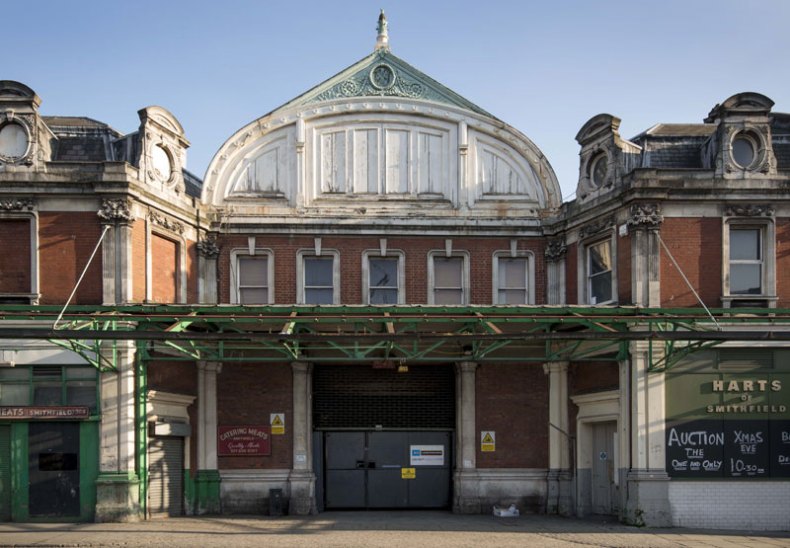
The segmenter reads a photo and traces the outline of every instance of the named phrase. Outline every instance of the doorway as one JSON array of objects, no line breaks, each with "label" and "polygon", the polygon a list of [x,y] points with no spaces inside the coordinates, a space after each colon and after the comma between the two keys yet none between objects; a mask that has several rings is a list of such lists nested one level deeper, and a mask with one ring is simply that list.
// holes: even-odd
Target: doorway
[{"label": "doorway", "polygon": [[29,480],[29,511],[31,517],[76,517],[80,515],[80,440],[78,423],[52,423],[30,423],[28,432]]}]

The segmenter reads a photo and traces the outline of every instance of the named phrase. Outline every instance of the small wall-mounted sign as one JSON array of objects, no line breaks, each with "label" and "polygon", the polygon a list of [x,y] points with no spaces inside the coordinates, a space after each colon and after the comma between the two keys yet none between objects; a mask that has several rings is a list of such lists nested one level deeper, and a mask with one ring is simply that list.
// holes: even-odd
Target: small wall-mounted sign
[{"label": "small wall-mounted sign", "polygon": [[218,427],[218,441],[217,448],[219,456],[267,456],[271,454],[271,438],[269,430],[269,426],[261,425],[249,425],[245,426],[222,426]]},{"label": "small wall-mounted sign", "polygon": [[416,469],[414,468],[401,468],[401,475],[402,479],[415,479],[416,477]]},{"label": "small wall-mounted sign", "polygon": [[481,431],[481,452],[495,452],[496,448],[495,431]]},{"label": "small wall-mounted sign", "polygon": [[55,406],[51,407],[37,406],[4,406],[0,408],[0,419],[6,420],[7,419],[27,420],[32,419],[86,419],[90,417],[90,411],[88,407],[82,406]]},{"label": "small wall-mounted sign", "polygon": [[270,415],[270,419],[271,435],[281,435],[285,434],[285,413],[271,413]]}]

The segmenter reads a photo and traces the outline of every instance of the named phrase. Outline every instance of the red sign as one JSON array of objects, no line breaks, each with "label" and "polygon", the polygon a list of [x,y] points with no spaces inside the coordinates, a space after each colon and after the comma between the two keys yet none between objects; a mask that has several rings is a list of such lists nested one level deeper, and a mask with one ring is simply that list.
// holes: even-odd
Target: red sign
[{"label": "red sign", "polygon": [[252,425],[248,426],[222,426],[218,427],[218,456],[267,456],[271,454],[271,444],[270,427],[265,425]]},{"label": "red sign", "polygon": [[82,406],[41,407],[21,406],[2,406],[0,409],[0,419],[4,420],[9,419],[25,420],[32,419],[86,419],[90,417],[90,411],[88,407]]}]

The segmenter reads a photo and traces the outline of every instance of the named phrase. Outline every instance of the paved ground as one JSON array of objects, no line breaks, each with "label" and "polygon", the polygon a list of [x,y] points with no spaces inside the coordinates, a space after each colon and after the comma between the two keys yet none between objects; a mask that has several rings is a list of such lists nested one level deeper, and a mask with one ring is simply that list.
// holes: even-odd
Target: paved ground
[{"label": "paved ground", "polygon": [[527,515],[516,518],[496,518],[489,516],[461,516],[443,512],[328,512],[307,518],[227,517],[176,518],[131,524],[0,524],[0,546],[222,546],[235,548],[248,546],[295,547],[395,547],[399,548],[500,547],[579,547],[590,546],[623,547],[790,547],[790,533],[700,531],[688,529],[641,529],[622,525],[614,521],[569,519],[560,517]]}]

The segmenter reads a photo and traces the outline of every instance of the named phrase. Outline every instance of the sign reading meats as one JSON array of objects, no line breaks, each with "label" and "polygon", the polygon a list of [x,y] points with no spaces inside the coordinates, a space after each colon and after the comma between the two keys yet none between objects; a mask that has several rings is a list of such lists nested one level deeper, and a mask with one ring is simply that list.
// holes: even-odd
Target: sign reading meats
[{"label": "sign reading meats", "polygon": [[218,456],[267,456],[271,454],[271,444],[270,427],[265,425],[250,425],[246,426],[222,426],[218,427]]}]

